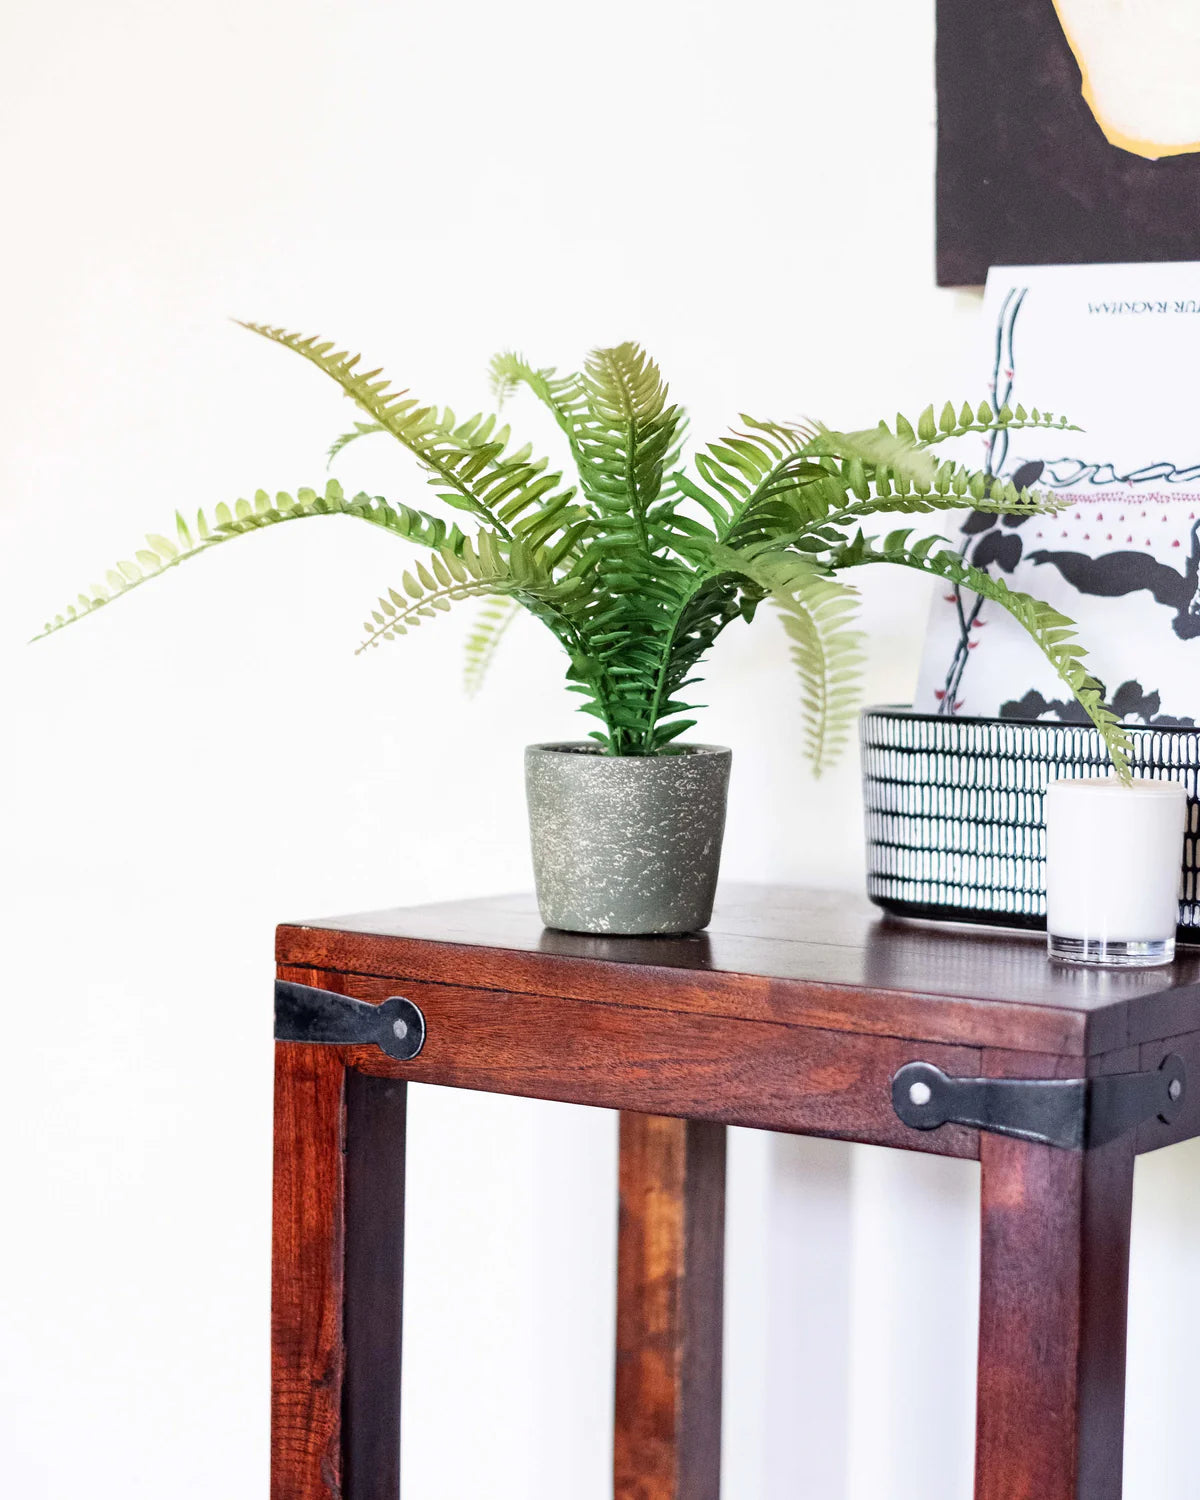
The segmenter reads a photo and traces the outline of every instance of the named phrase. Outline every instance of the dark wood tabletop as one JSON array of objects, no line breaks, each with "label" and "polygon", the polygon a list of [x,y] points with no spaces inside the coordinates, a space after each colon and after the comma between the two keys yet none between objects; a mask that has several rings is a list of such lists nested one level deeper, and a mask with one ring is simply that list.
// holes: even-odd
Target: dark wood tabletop
[{"label": "dark wood tabletop", "polygon": [[1183,949],[1172,966],[1137,970],[1095,970],[1049,962],[1042,935],[962,924],[914,922],[889,916],[855,895],[775,886],[723,886],[710,928],[684,937],[612,938],[571,934],[543,928],[531,894],[486,898],[387,910],[280,926],[276,951],[279,964],[709,1014],[852,1032],[1085,1057],[1200,1028],[1200,949]]}]

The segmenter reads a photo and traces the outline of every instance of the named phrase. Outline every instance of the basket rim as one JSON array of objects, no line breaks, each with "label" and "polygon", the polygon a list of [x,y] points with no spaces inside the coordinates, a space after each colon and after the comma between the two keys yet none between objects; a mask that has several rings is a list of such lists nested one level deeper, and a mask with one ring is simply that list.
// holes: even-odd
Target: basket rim
[{"label": "basket rim", "polygon": [[[976,725],[1072,731],[1081,731],[1099,736],[1094,724],[1050,719],[1027,719],[1008,717],[956,714],[944,715],[916,711],[911,705],[893,704],[864,706],[860,711],[860,720],[872,716],[948,726],[959,725]],[[1189,726],[1145,725],[1123,725],[1127,732],[1139,736],[1149,734],[1200,736],[1200,724]]]}]

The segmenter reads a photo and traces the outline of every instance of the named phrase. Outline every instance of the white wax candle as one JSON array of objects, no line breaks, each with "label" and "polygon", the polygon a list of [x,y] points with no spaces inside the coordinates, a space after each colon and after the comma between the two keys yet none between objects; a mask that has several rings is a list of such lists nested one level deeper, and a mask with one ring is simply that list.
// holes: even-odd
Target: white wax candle
[{"label": "white wax candle", "polygon": [[1166,962],[1173,958],[1187,805],[1185,786],[1176,781],[1138,779],[1128,786],[1113,778],[1053,781],[1047,787],[1045,805],[1047,840],[1047,928],[1051,955],[1082,962],[1146,964]]}]

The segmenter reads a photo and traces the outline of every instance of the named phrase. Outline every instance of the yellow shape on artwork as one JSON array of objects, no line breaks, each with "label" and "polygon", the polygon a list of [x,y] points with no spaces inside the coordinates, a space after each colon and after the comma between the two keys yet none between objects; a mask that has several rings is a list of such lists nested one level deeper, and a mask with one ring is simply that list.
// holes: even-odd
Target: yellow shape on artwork
[{"label": "yellow shape on artwork", "polygon": [[1149,159],[1200,151],[1200,0],[1053,0],[1062,26],[1082,73],[1082,94],[1110,144]]}]

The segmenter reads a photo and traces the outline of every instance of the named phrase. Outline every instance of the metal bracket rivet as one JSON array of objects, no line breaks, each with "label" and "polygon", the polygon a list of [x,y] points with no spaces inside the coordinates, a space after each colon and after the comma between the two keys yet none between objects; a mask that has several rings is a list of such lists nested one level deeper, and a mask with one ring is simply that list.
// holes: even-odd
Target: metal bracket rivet
[{"label": "metal bracket rivet", "polygon": [[403,996],[391,996],[378,1005],[333,992],[277,979],[275,987],[275,1040],[340,1045],[374,1044],[390,1057],[400,1061],[410,1061],[421,1052],[425,1040],[426,1028],[424,1015],[416,1004]]},{"label": "metal bracket rivet", "polygon": [[892,1080],[892,1101],[896,1113],[907,1126],[924,1132],[952,1123],[1066,1149],[1093,1148],[1115,1139],[1155,1118],[1169,1125],[1178,1115],[1187,1095],[1186,1068],[1178,1054],[1165,1055],[1157,1068],[1138,1073],[1104,1074],[1081,1078],[992,1078],[951,1076],[929,1062],[915,1061],[901,1066]]}]

